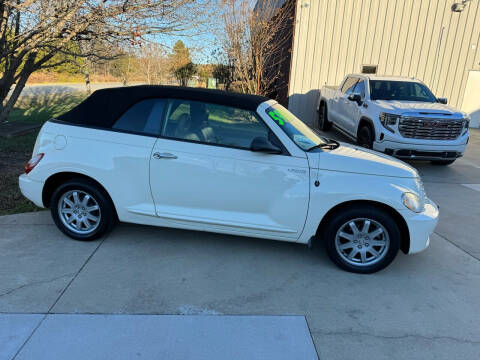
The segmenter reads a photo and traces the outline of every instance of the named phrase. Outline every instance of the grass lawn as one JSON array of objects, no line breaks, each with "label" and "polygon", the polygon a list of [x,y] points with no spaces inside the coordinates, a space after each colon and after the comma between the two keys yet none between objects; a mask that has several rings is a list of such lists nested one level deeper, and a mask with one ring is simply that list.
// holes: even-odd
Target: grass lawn
[{"label": "grass lawn", "polygon": [[[23,169],[27,161],[31,158],[34,145],[38,131],[35,132],[11,138],[4,138],[0,137],[0,215],[4,215],[9,214],[39,210],[39,208],[22,196],[18,187],[18,176],[23,173]],[[9,122],[35,123],[42,124],[51,118],[59,115],[70,109],[84,99],[86,95],[80,92],[77,94],[52,94],[37,96],[24,96],[18,102],[15,108],[10,115]]]}]

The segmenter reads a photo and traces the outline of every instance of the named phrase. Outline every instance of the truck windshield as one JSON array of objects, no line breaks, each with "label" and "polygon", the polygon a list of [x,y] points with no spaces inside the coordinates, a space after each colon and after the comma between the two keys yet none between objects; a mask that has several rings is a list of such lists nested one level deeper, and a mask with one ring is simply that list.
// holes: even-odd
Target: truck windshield
[{"label": "truck windshield", "polygon": [[426,86],[418,82],[377,80],[370,80],[370,96],[371,100],[396,100],[403,101],[432,102],[437,102],[436,98]]},{"label": "truck windshield", "polygon": [[296,117],[280,104],[276,104],[267,108],[266,111],[267,115],[271,117],[274,121],[287,135],[295,144],[305,151],[315,146],[327,143],[326,139],[318,135],[313,131],[309,127]]}]

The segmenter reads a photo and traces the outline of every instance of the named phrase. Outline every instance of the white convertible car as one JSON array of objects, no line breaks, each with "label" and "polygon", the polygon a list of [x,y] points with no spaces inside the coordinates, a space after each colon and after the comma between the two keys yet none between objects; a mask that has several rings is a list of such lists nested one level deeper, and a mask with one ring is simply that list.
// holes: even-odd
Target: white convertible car
[{"label": "white convertible car", "polygon": [[409,254],[425,250],[440,214],[436,205],[426,197],[418,172],[407,164],[386,155],[333,141],[318,135],[278,103],[263,97],[200,89],[158,86],[137,86],[99,90],[67,113],[44,124],[38,136],[31,159],[19,179],[21,192],[37,205],[50,208],[53,218],[59,229],[72,238],[80,240],[92,240],[102,236],[111,229],[117,221],[222,233],[303,243],[318,248],[323,244],[330,258],[344,270],[368,274],[382,269],[393,260],[399,249]]}]

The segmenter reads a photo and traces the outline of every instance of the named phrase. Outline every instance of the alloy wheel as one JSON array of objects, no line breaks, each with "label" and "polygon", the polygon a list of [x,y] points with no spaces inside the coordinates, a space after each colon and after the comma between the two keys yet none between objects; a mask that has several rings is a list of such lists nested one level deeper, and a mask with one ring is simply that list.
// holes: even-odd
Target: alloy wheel
[{"label": "alloy wheel", "polygon": [[335,238],[335,246],[336,250],[343,260],[352,265],[359,266],[368,266],[376,263],[382,260],[387,254],[390,244],[390,240],[388,232],[384,226],[375,220],[366,218],[357,218],[344,223],[337,232]]},{"label": "alloy wheel", "polygon": [[58,213],[61,221],[71,231],[78,234],[88,234],[96,230],[100,223],[101,217],[101,213],[99,205],[95,198],[86,192],[81,190],[71,190],[64,193],[60,198],[58,204]]}]

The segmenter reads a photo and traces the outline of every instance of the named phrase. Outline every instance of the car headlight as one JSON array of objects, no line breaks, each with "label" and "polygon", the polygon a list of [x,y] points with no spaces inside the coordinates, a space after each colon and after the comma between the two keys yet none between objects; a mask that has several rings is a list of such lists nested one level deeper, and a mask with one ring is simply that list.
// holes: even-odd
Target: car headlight
[{"label": "car headlight", "polygon": [[384,127],[388,130],[392,132],[394,132],[394,129],[390,127],[396,125],[400,117],[400,115],[393,114],[387,113],[383,113],[383,112],[379,114],[379,119],[383,126]]},{"label": "car headlight", "polygon": [[424,204],[425,203],[421,200],[419,196],[413,193],[409,192],[406,192],[402,194],[402,201],[405,206],[409,209],[414,212],[419,213],[423,210]]}]

